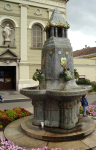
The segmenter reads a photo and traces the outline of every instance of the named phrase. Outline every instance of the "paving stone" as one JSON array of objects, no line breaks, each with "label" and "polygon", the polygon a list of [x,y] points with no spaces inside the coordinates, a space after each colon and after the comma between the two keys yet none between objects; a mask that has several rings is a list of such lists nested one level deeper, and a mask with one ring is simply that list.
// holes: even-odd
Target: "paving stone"
[{"label": "paving stone", "polygon": [[4,140],[5,138],[3,132],[4,131],[0,131],[0,135]]},{"label": "paving stone", "polygon": [[96,139],[91,138],[92,136],[92,134],[90,138],[90,136],[87,137],[82,140],[81,141],[91,148],[96,146]]},{"label": "paving stone", "polygon": [[62,142],[49,142],[48,144],[48,148],[61,148],[61,150],[66,150],[74,148],[74,150],[84,150],[89,148],[89,147],[85,145],[87,144],[85,144],[79,140],[78,141],[74,141]]},{"label": "paving stone", "polygon": [[92,149],[92,150],[96,150],[96,147],[95,147],[93,148]]},{"label": "paving stone", "polygon": [[22,137],[12,140],[14,143],[14,144],[18,145],[22,147],[31,148],[42,148],[46,146],[48,142],[46,141],[39,140],[32,138],[31,138],[27,136],[22,136]]}]

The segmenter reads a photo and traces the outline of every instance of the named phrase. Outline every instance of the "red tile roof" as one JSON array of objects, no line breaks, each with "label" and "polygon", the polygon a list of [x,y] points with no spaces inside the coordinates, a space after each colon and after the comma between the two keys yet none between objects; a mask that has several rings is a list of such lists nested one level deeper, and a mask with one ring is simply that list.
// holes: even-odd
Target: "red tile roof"
[{"label": "red tile roof", "polygon": [[73,57],[83,56],[84,55],[88,55],[96,53],[96,47],[86,47],[88,48],[84,48],[80,50],[73,51]]}]

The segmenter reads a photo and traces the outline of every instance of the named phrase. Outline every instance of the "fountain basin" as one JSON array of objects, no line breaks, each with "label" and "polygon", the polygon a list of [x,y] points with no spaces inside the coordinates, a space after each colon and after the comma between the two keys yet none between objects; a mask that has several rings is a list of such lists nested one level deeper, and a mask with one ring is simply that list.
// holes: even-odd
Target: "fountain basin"
[{"label": "fountain basin", "polygon": [[48,90],[50,89],[43,90],[39,90],[34,87],[33,89],[27,88],[22,89],[21,88],[20,93],[32,99],[32,103],[34,107],[34,117],[32,120],[32,124],[35,125],[40,126],[42,121],[43,123],[44,121],[44,125],[48,127],[59,127],[65,129],[69,129],[74,128],[76,124],[78,121],[79,107],[79,103],[78,98],[79,100],[81,96],[87,93],[87,89],[85,88],[80,88],[82,87],[72,89],[60,90]]}]

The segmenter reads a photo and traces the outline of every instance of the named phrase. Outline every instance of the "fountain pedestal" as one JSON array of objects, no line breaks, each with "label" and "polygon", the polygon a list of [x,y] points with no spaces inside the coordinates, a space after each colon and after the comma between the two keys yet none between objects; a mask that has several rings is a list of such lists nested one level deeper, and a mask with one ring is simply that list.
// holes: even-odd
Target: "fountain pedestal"
[{"label": "fountain pedestal", "polygon": [[20,93],[21,93],[26,96],[27,96],[32,99],[32,103],[34,107],[34,117],[32,121],[32,124],[35,125],[40,126],[42,121],[43,123],[44,121],[44,125],[48,127],[57,127],[65,129],[69,129],[74,128],[76,124],[78,121],[79,108],[78,107],[79,103],[78,98],[88,92],[86,88],[79,88],[78,86],[78,89],[72,89],[63,91],[59,90],[35,90],[37,89],[30,90],[30,88],[21,89]]},{"label": "fountain pedestal", "polygon": [[22,89],[21,88],[20,93],[31,98],[32,99],[32,103],[34,107],[34,117],[32,121],[32,124],[37,125],[41,125],[41,122],[44,122],[45,126],[50,127],[56,127],[66,129],[71,129],[75,127],[77,122],[78,122],[78,108],[77,99],[87,93],[87,89],[79,87],[75,82],[74,77],[74,72],[73,57],[72,48],[69,40],[67,37],[67,30],[69,27],[68,23],[65,21],[58,9],[55,9],[50,19],[48,24],[45,28],[47,36],[47,40],[45,42],[42,50],[41,69],[36,69],[36,71],[33,76],[33,79],[37,81],[38,79],[39,81],[39,89],[32,89],[34,90],[26,89]]}]

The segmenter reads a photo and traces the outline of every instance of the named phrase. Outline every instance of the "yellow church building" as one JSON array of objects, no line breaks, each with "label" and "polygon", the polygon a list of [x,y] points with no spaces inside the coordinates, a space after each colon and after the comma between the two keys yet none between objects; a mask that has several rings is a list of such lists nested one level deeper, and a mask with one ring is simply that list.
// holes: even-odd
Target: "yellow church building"
[{"label": "yellow church building", "polygon": [[48,22],[54,9],[57,8],[59,9],[66,21],[66,4],[68,0],[16,0],[0,0],[0,90],[7,90],[11,89],[18,90],[25,87],[30,87],[38,84],[38,82],[33,81],[32,77],[34,72],[35,72],[36,68],[41,68],[41,52],[44,42],[46,39],[46,32],[44,32],[44,28]]}]

